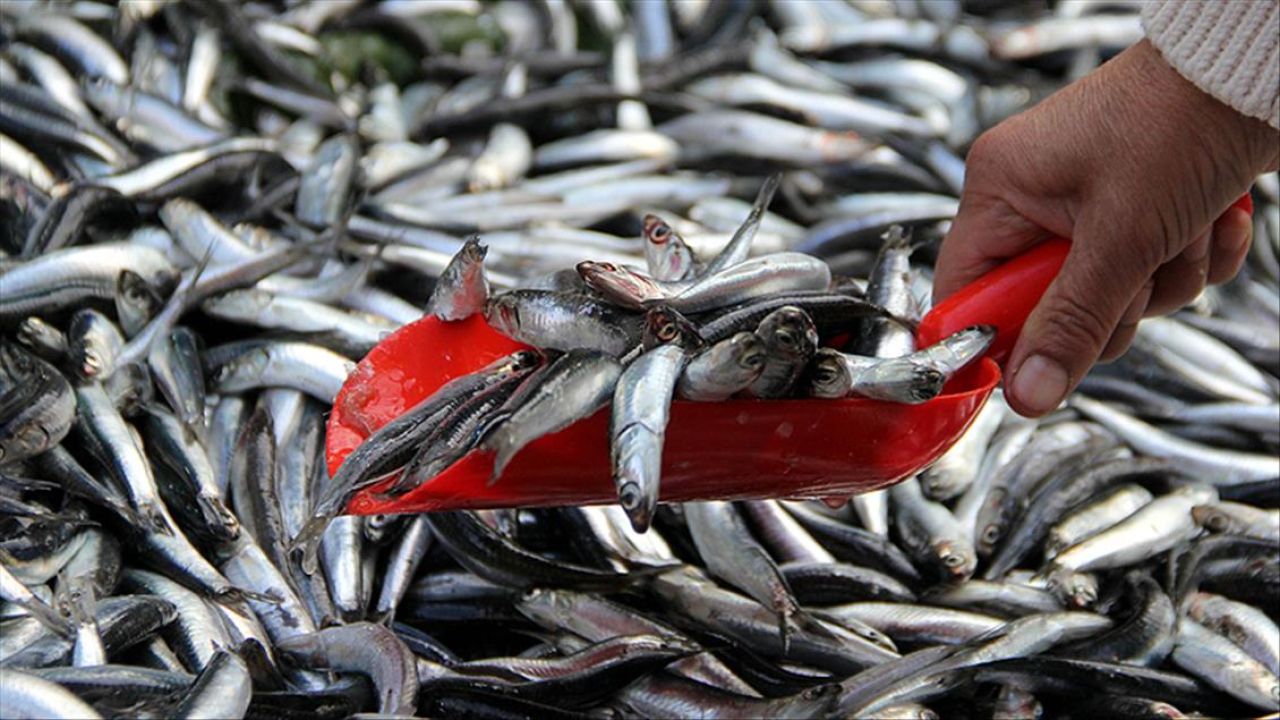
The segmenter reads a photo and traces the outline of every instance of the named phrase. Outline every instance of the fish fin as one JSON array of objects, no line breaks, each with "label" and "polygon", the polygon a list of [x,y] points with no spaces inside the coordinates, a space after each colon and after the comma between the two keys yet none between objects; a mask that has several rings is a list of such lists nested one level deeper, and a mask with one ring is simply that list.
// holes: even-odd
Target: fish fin
[{"label": "fish fin", "polygon": [[47,604],[37,596],[32,595],[30,600],[17,603],[28,611],[32,617],[57,635],[67,638],[74,637],[74,630],[70,621],[58,609],[59,607],[67,609],[74,619],[80,608],[67,591],[67,585],[61,573],[54,599],[54,605]]},{"label": "fish fin", "polygon": [[332,518],[327,516],[314,516],[307,521],[292,542],[289,549],[290,553],[300,553],[300,566],[307,575],[314,575],[318,570],[318,552],[320,541]]},{"label": "fish fin", "polygon": [[841,640],[840,635],[832,631],[821,618],[801,608],[797,608],[791,616],[797,628],[834,640]]}]

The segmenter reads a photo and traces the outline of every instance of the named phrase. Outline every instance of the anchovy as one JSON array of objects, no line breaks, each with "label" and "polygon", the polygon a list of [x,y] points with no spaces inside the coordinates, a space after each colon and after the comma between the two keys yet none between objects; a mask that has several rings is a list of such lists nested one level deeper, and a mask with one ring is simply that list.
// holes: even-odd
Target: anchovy
[{"label": "anchovy", "polygon": [[714,274],[706,274],[666,301],[671,308],[686,313],[691,313],[715,309],[772,294],[825,290],[831,282],[830,271],[825,263],[807,255],[783,252],[759,257],[730,266]]},{"label": "anchovy", "polygon": [[737,694],[691,681],[655,676],[651,676],[632,685],[623,692],[622,701],[635,713],[647,717],[675,720],[689,717],[714,718],[757,717],[792,718],[814,717],[827,714],[835,703],[835,689],[832,685],[819,686],[792,696],[765,700]]},{"label": "anchovy", "polygon": [[354,138],[348,135],[335,135],[321,144],[316,150],[312,164],[304,173],[296,194],[295,213],[298,220],[311,226],[324,227],[335,224],[346,214],[349,201],[349,194],[359,168],[358,163],[359,149]]},{"label": "anchovy", "polygon": [[994,339],[994,329],[978,327],[961,331],[928,348],[897,358],[873,358],[851,355],[832,350],[824,352],[824,373],[817,376],[812,392],[820,397],[840,397],[852,394],[878,399],[917,404],[925,402],[940,394],[950,377],[980,356]]},{"label": "anchovy", "polygon": [[344,357],[327,349],[307,343],[289,342],[270,342],[250,349],[227,361],[216,366],[210,377],[211,384],[221,392],[234,392],[263,387],[285,387],[302,391],[323,402],[331,403],[350,373],[355,369],[355,363]]},{"label": "anchovy", "polygon": [[1153,499],[1153,495],[1141,486],[1127,483],[1119,486],[1090,503],[1082,506],[1066,515],[1049,530],[1044,542],[1045,559],[1051,559],[1062,551],[1118,523],[1146,505]]},{"label": "anchovy", "polygon": [[1171,657],[1174,663],[1211,685],[1220,689],[1241,701],[1259,709],[1272,710],[1280,703],[1280,681],[1274,673],[1226,639],[1217,635],[1196,622],[1183,619],[1180,624]]},{"label": "anchovy", "polygon": [[248,666],[240,657],[231,652],[219,650],[209,661],[183,696],[174,710],[176,718],[240,717],[247,711],[252,696]]},{"label": "anchovy", "polygon": [[641,318],[585,296],[535,290],[518,290],[490,298],[485,307],[485,318],[492,327],[514,339],[542,348],[568,351],[575,348],[595,349],[620,357],[640,340]]},{"label": "anchovy", "polygon": [[0,676],[0,709],[6,717],[75,718],[98,719],[102,717],[93,707],[59,684],[19,670],[7,669]]},{"label": "anchovy", "polygon": [[489,528],[472,513],[466,510],[432,515],[429,520],[435,536],[444,548],[462,565],[476,574],[495,583],[515,587],[526,587],[549,584],[554,586],[587,589],[606,589],[626,586],[637,580],[638,574],[608,572],[582,566],[550,560],[526,550]]},{"label": "anchovy", "polygon": [[176,269],[159,253],[149,248],[124,244],[102,243],[93,246],[67,248],[42,255],[4,273],[4,282],[0,290],[0,318],[23,317],[34,312],[51,312],[63,309],[90,298],[112,299],[120,273],[127,270],[137,273],[153,285],[162,287],[172,284],[176,278]]},{"label": "anchovy", "polygon": [[1003,619],[973,612],[899,603],[861,602],[835,606],[827,611],[840,618],[852,618],[866,623],[890,636],[895,642],[926,644],[949,643],[953,644],[967,642],[988,634],[1006,624]]},{"label": "anchovy", "polygon": [[775,613],[779,632],[785,649],[791,627],[803,619],[800,606],[785,578],[768,554],[752,537],[742,518],[729,502],[696,502],[684,504],[684,515],[694,542],[710,574],[724,582],[738,588]]},{"label": "anchovy", "polygon": [[483,263],[488,248],[479,243],[478,236],[473,236],[465,242],[438,279],[425,313],[450,322],[463,320],[470,316],[484,311],[489,291]]},{"label": "anchovy", "polygon": [[1160,665],[1173,649],[1175,626],[1177,618],[1173,604],[1170,599],[1155,581],[1135,570],[1124,577],[1125,593],[1132,608],[1130,616],[1111,629],[1095,637],[1055,649],[1057,653],[1084,659],[1140,665],[1152,667]]},{"label": "anchovy", "polygon": [[524,395],[519,406],[499,422],[480,446],[495,453],[493,477],[496,481],[513,456],[534,439],[553,433],[602,408],[611,396],[622,372],[622,366],[611,356],[599,352],[574,350],[555,360],[537,380],[537,386]]},{"label": "anchovy", "polygon": [[175,417],[159,409],[151,409],[144,414],[146,439],[156,461],[167,469],[170,476],[185,486],[183,494],[194,506],[195,516],[199,518],[201,532],[207,536],[223,540],[233,540],[240,532],[240,522],[226,505],[224,492],[218,485],[203,445],[188,434]]},{"label": "anchovy", "polygon": [[609,433],[614,482],[621,504],[637,532],[644,532],[649,526],[659,498],[663,441],[670,410],[670,403],[681,372],[688,359],[687,351],[678,344],[670,343],[646,352],[625,368],[618,377],[613,397]]},{"label": "anchovy", "polygon": [[664,604],[695,622],[744,644],[767,657],[791,659],[833,672],[848,673],[896,658],[896,652],[860,634],[840,630],[836,625],[817,620],[808,624],[815,629],[798,628],[783,638],[777,631],[777,616],[773,611],[746,598],[719,588],[687,567],[658,576],[653,583],[653,589]]},{"label": "anchovy", "polygon": [[1216,485],[1229,485],[1254,480],[1269,479],[1277,476],[1277,459],[1272,456],[1212,448],[1178,438],[1096,401],[1077,395],[1071,400],[1071,404],[1087,416],[1104,425],[1136,449],[1147,454],[1178,461],[1184,469],[1199,469]]},{"label": "anchovy", "polygon": [[363,673],[369,677],[377,691],[379,713],[412,714],[416,708],[419,684],[414,656],[400,639],[387,628],[369,623],[355,623],[350,625],[329,628],[306,635],[298,635],[280,643],[279,648],[281,652],[308,666]]},{"label": "anchovy", "polygon": [[972,544],[960,524],[945,506],[925,498],[915,478],[910,478],[890,489],[890,498],[894,505],[895,526],[906,549],[922,562],[931,564],[946,578],[953,581],[964,581],[972,575],[976,567],[977,557]]},{"label": "anchovy", "polygon": [[1216,499],[1216,493],[1209,487],[1192,485],[1183,487],[1154,500],[1127,518],[1108,529],[1065,550],[1052,560],[1053,567],[1082,571],[1120,567],[1160,553],[1194,537],[1198,530],[1191,516],[1193,506]]},{"label": "anchovy", "polygon": [[747,395],[762,398],[786,397],[798,381],[803,370],[815,353],[820,338],[811,319],[802,309],[788,305],[772,312],[761,321],[754,333],[764,346],[765,354],[764,365],[758,377],[746,390]]}]

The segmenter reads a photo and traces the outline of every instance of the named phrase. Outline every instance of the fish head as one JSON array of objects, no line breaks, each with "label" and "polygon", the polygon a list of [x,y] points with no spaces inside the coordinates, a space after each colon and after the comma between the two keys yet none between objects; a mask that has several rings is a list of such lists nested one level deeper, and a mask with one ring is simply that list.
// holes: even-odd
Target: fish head
[{"label": "fish head", "polygon": [[789,712],[780,713],[779,716],[792,717],[827,717],[836,711],[839,700],[842,694],[842,687],[836,683],[828,683],[808,688],[793,696],[779,699],[780,702],[785,701],[791,706]]},{"label": "fish head", "polygon": [[16,334],[17,339],[20,344],[29,347],[36,347],[55,344],[60,338],[61,332],[37,316],[32,316],[24,319],[20,322]]},{"label": "fish head", "polygon": [[809,365],[809,391],[812,396],[823,398],[838,398],[847,396],[853,383],[847,366],[838,351],[828,348],[820,348]]},{"label": "fish head", "polygon": [[484,314],[487,323],[492,327],[502,333],[513,337],[520,331],[521,323],[518,299],[508,294],[489,298],[485,303]]},{"label": "fish head", "polygon": [[565,592],[546,588],[534,588],[525,592],[517,607],[520,612],[534,622],[547,627],[558,627],[561,623],[560,618],[569,617],[573,611],[573,603],[571,595]]},{"label": "fish head", "polygon": [[804,310],[794,306],[784,306],[772,312],[762,320],[757,330],[768,347],[777,349],[788,354],[801,355],[812,353],[819,343],[818,334],[812,320]]},{"label": "fish head", "polygon": [[767,351],[763,343],[758,336],[750,332],[740,332],[729,339],[728,349],[736,366],[748,372],[757,371],[763,368],[767,359]]},{"label": "fish head", "polygon": [[133,335],[140,331],[147,321],[159,311],[163,304],[159,292],[142,276],[130,270],[124,270],[118,275],[114,302],[121,327],[127,335]]},{"label": "fish head", "polygon": [[662,246],[668,243],[675,234],[673,230],[665,221],[653,214],[646,214],[643,219],[643,227],[642,232],[646,243],[658,246]]},{"label": "fish head", "polygon": [[677,311],[666,306],[657,306],[648,310],[645,317],[645,324],[643,336],[643,347],[647,350],[660,345],[674,344],[687,349],[697,349],[706,345],[694,324]]},{"label": "fish head", "polygon": [[38,455],[48,449],[52,444],[53,438],[48,431],[38,423],[24,423],[15,428],[11,435],[8,430],[0,431],[0,462],[15,461]]},{"label": "fish head", "polygon": [[638,272],[608,262],[584,261],[575,266],[579,275],[588,286],[613,301],[633,309],[642,309],[646,303],[664,299],[665,295],[652,279]]},{"label": "fish head", "polygon": [[971,577],[976,567],[977,559],[975,553],[969,548],[962,545],[958,545],[949,540],[943,540],[934,544],[933,550],[939,559],[948,577],[958,581],[963,581]]},{"label": "fish head", "polygon": [[472,235],[466,239],[462,247],[459,252],[459,257],[469,264],[478,264],[483,262],[487,254],[487,247],[480,242],[478,235]]},{"label": "fish head", "polygon": [[539,351],[532,349],[526,349],[517,351],[494,362],[490,367],[496,374],[523,373],[538,367],[544,362],[545,356]]},{"label": "fish head", "polygon": [[1213,505],[1198,505],[1192,508],[1191,514],[1195,522],[1206,530],[1215,533],[1226,533],[1232,530],[1233,524],[1230,516]]}]

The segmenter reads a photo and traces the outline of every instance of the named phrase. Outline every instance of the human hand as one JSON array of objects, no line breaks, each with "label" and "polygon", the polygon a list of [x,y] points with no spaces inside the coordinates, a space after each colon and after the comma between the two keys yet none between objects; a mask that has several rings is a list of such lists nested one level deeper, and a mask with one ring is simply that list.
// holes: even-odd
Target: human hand
[{"label": "human hand", "polygon": [[1167,64],[1145,40],[1033,108],[998,125],[979,137],[970,151],[959,212],[939,254],[935,284],[937,302],[1005,260],[1054,235],[1073,239],[1064,267],[1028,319],[1008,362],[1007,400],[1018,413],[1034,417],[1052,411],[1099,359],[1112,360],[1125,352],[1142,317],[1171,312],[1193,300],[1208,283],[1221,283],[1237,273],[1247,253],[1253,229],[1248,213],[1231,204],[1247,190],[1256,176],[1280,165],[1280,133],[1263,122],[1245,116],[1199,90]]}]

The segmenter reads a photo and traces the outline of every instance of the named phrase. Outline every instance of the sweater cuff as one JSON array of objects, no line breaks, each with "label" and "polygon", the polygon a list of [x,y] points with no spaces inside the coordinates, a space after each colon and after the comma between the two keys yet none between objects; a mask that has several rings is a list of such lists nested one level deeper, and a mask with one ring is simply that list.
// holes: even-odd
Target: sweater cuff
[{"label": "sweater cuff", "polygon": [[1142,22],[1148,38],[1171,66],[1197,87],[1246,116],[1262,120],[1280,130],[1280,0],[1149,0],[1142,6]]}]

